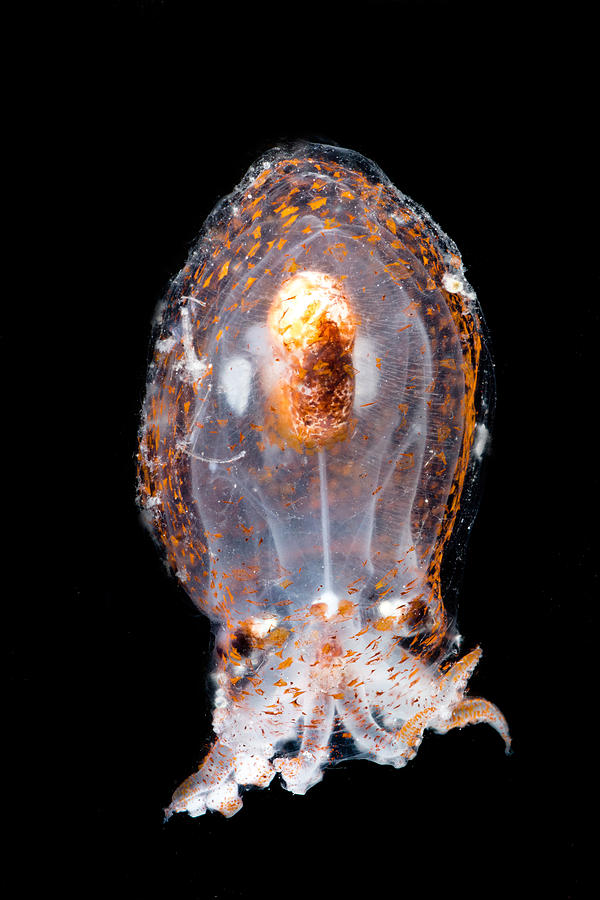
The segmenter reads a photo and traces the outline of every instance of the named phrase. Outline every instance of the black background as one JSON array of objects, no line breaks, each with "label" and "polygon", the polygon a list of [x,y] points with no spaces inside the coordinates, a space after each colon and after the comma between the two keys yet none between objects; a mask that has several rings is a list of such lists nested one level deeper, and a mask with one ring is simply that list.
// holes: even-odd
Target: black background
[{"label": "black background", "polygon": [[[54,271],[60,278],[60,329],[49,334],[58,373],[44,394],[56,419],[65,481],[46,521],[54,559],[39,620],[61,632],[50,648],[25,639],[32,607],[22,610],[13,659],[19,762],[27,774],[15,788],[15,846],[51,848],[47,863],[18,862],[24,886],[32,876],[77,896],[201,898],[308,896],[530,896],[570,898],[588,896],[586,830],[594,602],[598,593],[593,514],[598,482],[591,358],[598,325],[591,122],[591,75],[586,23],[578,9],[454,3],[269,4],[218,7],[151,1],[86,5],[57,23],[40,79],[49,78],[42,100],[53,126],[43,138],[57,155],[52,202],[69,213]],[[151,315],[216,200],[232,190],[255,158],[281,140],[311,139],[353,148],[376,161],[399,188],[423,205],[458,245],[484,310],[496,363],[497,403],[492,449],[485,468],[481,509],[470,541],[458,615],[466,650],[479,643],[485,651],[471,689],[500,705],[512,729],[514,753],[505,758],[500,738],[486,726],[426,737],[416,758],[404,771],[353,761],[334,768],[302,799],[279,786],[246,794],[243,810],[234,817],[162,817],[174,789],[196,766],[212,734],[205,689],[210,629],[166,571],[135,510],[135,438],[144,389]],[[47,776],[41,760],[56,759]]]}]

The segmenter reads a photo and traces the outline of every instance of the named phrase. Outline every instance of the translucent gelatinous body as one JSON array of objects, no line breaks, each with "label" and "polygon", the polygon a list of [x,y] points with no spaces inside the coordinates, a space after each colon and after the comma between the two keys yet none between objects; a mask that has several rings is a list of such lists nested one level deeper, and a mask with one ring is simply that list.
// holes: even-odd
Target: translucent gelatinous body
[{"label": "translucent gelatinous body", "polygon": [[510,745],[506,721],[492,703],[465,695],[466,683],[481,654],[478,648],[455,662],[456,634],[442,601],[439,569],[465,484],[472,485],[484,421],[485,403],[477,384],[483,342],[475,297],[465,282],[458,250],[420,208],[394,188],[377,167],[357,154],[324,145],[306,145],[268,153],[251,169],[238,189],[214,210],[196,246],[160,308],[141,431],[139,497],[148,520],[187,593],[215,625],[215,744],[197,771],[176,792],[170,810],[199,815],[209,808],[231,815],[240,808],[239,785],[266,785],[278,771],[288,789],[301,794],[318,781],[327,762],[356,755],[400,768],[415,754],[427,727],[441,732],[475,721],[489,721]]}]

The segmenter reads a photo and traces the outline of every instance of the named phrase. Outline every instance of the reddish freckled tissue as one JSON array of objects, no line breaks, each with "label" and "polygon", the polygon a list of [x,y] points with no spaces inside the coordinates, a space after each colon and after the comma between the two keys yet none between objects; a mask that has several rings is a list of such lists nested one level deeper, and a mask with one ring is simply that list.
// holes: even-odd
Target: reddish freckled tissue
[{"label": "reddish freckled tissue", "polygon": [[229,817],[241,808],[240,789],[267,786],[278,772],[285,788],[301,795],[322,778],[325,766],[355,755],[401,768],[415,755],[427,728],[442,732],[474,722],[489,722],[510,745],[507,723],[493,703],[468,695],[467,684],[481,654],[479,647],[457,658],[458,635],[445,608],[440,571],[451,534],[456,559],[472,525],[478,468],[486,443],[492,379],[480,309],[464,274],[459,251],[422,208],[398,191],[374,163],[349,150],[310,143],[272,150],[254,164],[236,190],[212,211],[183,270],[174,278],[158,310],[140,434],[138,495],[145,519],[185,591],[212,623],[215,631],[213,745],[195,773],[177,789],[168,812],[217,810]]}]

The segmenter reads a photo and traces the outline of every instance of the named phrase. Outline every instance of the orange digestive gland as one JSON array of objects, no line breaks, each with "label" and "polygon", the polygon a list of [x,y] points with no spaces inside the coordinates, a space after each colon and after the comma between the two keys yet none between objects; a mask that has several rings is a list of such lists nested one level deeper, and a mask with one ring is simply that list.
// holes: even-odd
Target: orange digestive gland
[{"label": "orange digestive gland", "polygon": [[284,435],[307,448],[321,448],[347,436],[354,395],[354,371],[352,359],[355,331],[355,325],[349,304],[340,285],[324,274],[308,272],[294,277],[284,285],[272,304],[268,317],[268,324],[276,351],[275,367],[281,369],[277,384],[277,413]]}]

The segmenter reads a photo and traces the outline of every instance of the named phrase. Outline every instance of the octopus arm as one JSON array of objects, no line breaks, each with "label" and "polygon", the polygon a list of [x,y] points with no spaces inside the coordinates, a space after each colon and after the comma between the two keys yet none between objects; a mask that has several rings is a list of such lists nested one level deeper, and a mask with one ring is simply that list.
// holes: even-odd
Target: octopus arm
[{"label": "octopus arm", "polygon": [[488,723],[501,735],[505,743],[505,753],[510,754],[511,742],[507,721],[498,708],[492,703],[482,698],[468,698],[459,703],[453,710],[449,720],[438,722],[432,726],[438,733],[445,733],[454,728],[461,728],[469,724]]}]

